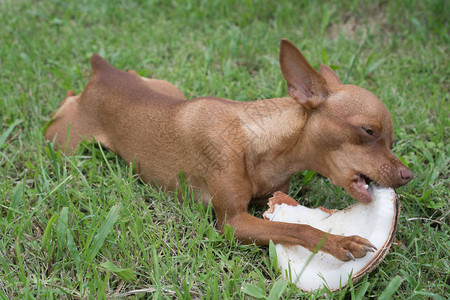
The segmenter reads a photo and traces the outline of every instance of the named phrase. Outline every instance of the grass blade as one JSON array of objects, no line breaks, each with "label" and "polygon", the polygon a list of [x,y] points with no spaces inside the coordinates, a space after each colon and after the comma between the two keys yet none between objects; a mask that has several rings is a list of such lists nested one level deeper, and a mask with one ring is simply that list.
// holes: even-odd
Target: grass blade
[{"label": "grass blade", "polygon": [[59,218],[57,228],[57,236],[58,246],[61,252],[66,245],[72,259],[75,263],[77,269],[79,269],[81,261],[78,249],[74,241],[71,231],[68,227],[68,211],[69,211],[68,207],[64,207],[59,215]]},{"label": "grass blade", "polygon": [[367,69],[366,75],[367,74],[369,74],[375,71],[379,66],[383,64],[386,60],[387,59],[383,58],[370,65]]},{"label": "grass blade", "polygon": [[20,278],[22,282],[22,284],[25,284],[27,282],[27,278],[25,272],[25,270],[23,264],[23,259],[21,253],[21,248],[20,244],[19,237],[15,239],[15,250],[17,262],[20,272]]},{"label": "grass blade", "polygon": [[126,269],[124,268],[117,267],[116,265],[109,261],[106,262],[101,264],[101,266],[105,268],[107,270],[115,274],[122,279],[128,281],[135,280],[135,276],[133,271],[131,269],[127,268]]},{"label": "grass blade", "polygon": [[14,192],[11,201],[10,208],[7,213],[7,220],[9,224],[11,222],[14,215],[14,213],[19,205],[22,201],[23,197],[23,182],[21,183],[19,183],[14,190]]},{"label": "grass blade", "polygon": [[50,234],[53,223],[56,221],[57,217],[57,215],[53,215],[48,222],[46,227],[41,241],[42,249],[47,252],[50,240]]},{"label": "grass blade", "polygon": [[363,299],[366,292],[369,286],[369,281],[368,283],[367,281],[363,283],[360,288],[355,298],[355,300],[359,300]]},{"label": "grass blade", "polygon": [[252,297],[257,299],[261,299],[266,297],[266,295],[265,291],[261,288],[255,285],[251,284],[244,284],[242,289],[243,293],[244,293]]},{"label": "grass blade", "polygon": [[391,299],[393,294],[397,291],[403,281],[403,279],[399,276],[398,275],[394,277],[389,284],[382,293],[379,299],[382,300],[386,300]]},{"label": "grass blade", "polygon": [[274,284],[269,294],[267,299],[270,300],[280,299],[280,298],[287,287],[287,283],[284,279],[280,277]]},{"label": "grass blade", "polygon": [[61,210],[61,212],[58,219],[57,232],[57,236],[58,246],[60,250],[62,250],[65,244],[68,220],[68,209],[69,208],[65,207]]},{"label": "grass blade", "polygon": [[344,80],[343,83],[344,84],[348,83],[348,81],[350,77],[356,62],[358,58],[365,43],[365,40],[363,40],[360,44],[358,49],[356,53],[352,56],[348,71]]},{"label": "grass blade", "polygon": [[111,209],[108,214],[104,223],[95,237],[92,245],[89,250],[89,252],[87,258],[88,262],[92,262],[93,260],[96,256],[98,252],[103,245],[105,240],[108,235],[112,230],[114,225],[117,220],[118,217],[119,207],[116,205],[111,208]]},{"label": "grass blade", "polygon": [[22,122],[21,120],[15,120],[17,121],[13,123],[0,137],[0,147],[1,149],[4,145],[6,141],[6,140],[9,136],[16,126]]},{"label": "grass blade", "polygon": [[70,230],[68,230],[66,231],[67,235],[67,245],[68,249],[73,261],[74,261],[77,268],[79,270],[81,262],[81,261],[78,249],[74,241],[74,239]]},{"label": "grass blade", "polygon": [[270,262],[272,266],[272,268],[278,272],[278,267],[277,256],[276,249],[275,245],[272,240],[270,240],[269,245],[269,254]]}]

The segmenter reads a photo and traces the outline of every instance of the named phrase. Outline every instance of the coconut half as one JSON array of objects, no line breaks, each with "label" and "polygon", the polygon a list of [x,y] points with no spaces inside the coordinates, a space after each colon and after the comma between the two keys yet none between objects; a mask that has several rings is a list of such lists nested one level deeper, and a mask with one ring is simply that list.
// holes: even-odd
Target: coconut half
[{"label": "coconut half", "polygon": [[393,240],[397,226],[400,209],[398,200],[395,191],[390,188],[385,188],[372,185],[368,188],[373,200],[368,204],[359,203],[342,210],[329,210],[321,207],[313,209],[302,206],[284,193],[278,191],[269,201],[269,210],[264,213],[264,218],[277,222],[282,222],[306,224],[331,234],[348,236],[358,235],[367,239],[379,250],[375,252],[368,252],[365,257],[346,262],[341,261],[329,254],[320,251],[316,254],[301,246],[285,246],[280,244],[276,245],[278,265],[284,278],[295,284],[304,291],[311,291],[326,287],[333,291],[345,287],[350,277],[355,282],[367,273],[373,270],[383,259],[388,252]]}]

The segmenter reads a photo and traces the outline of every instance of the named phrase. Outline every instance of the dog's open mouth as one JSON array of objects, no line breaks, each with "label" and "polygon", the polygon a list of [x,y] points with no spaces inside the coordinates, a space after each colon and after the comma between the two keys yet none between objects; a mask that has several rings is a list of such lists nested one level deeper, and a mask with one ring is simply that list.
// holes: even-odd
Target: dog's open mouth
[{"label": "dog's open mouth", "polygon": [[356,199],[361,202],[368,203],[372,201],[372,198],[368,190],[370,188],[370,184],[375,181],[366,175],[361,173],[357,173],[354,177],[350,186],[350,188],[354,191],[354,195],[351,195]]}]

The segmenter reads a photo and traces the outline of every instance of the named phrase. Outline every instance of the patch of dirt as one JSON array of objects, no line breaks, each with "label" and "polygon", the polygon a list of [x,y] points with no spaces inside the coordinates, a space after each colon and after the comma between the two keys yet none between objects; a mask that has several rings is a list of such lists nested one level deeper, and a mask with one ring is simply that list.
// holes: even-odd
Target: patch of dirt
[{"label": "patch of dirt", "polygon": [[341,15],[341,22],[337,21],[336,23],[332,23],[328,28],[327,32],[329,39],[336,39],[341,33],[347,38],[354,38],[362,33],[364,38],[368,32],[373,32],[378,31],[382,28],[388,26],[386,12],[386,4],[373,4],[363,10],[364,15],[360,11],[354,12],[343,12]]}]

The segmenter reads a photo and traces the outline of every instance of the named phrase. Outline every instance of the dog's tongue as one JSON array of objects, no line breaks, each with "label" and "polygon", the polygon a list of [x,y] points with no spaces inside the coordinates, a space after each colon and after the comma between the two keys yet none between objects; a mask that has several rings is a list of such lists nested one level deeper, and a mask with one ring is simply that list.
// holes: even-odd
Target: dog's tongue
[{"label": "dog's tongue", "polygon": [[368,186],[365,181],[365,180],[361,178],[360,180],[356,181],[351,184],[351,188],[356,192],[355,198],[359,201],[363,203],[369,203],[372,201],[372,197],[369,192],[368,190]]}]

